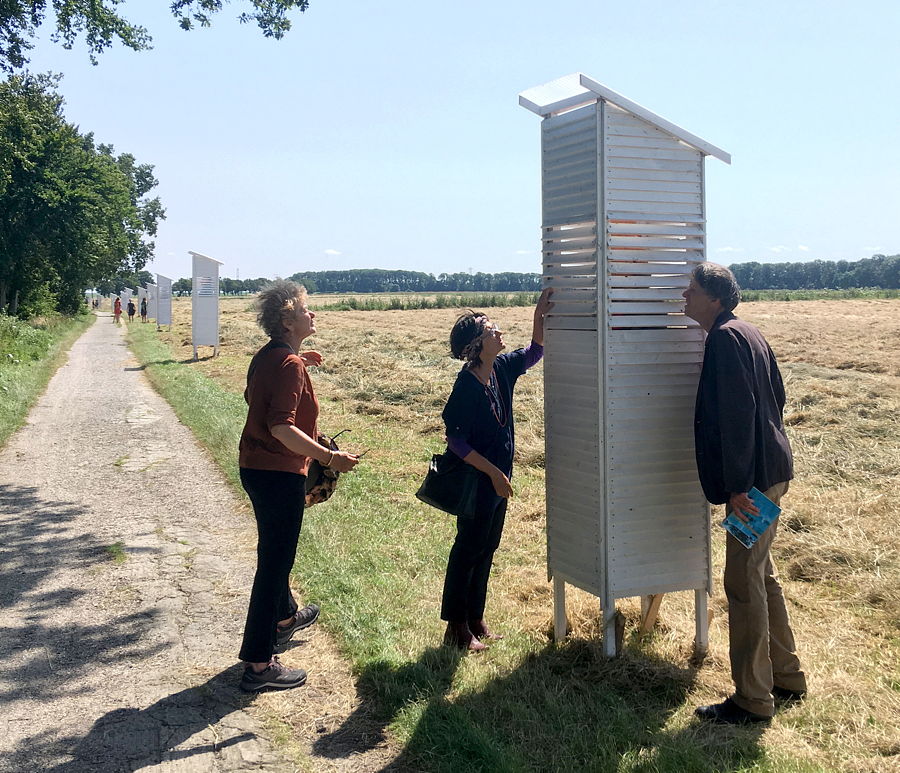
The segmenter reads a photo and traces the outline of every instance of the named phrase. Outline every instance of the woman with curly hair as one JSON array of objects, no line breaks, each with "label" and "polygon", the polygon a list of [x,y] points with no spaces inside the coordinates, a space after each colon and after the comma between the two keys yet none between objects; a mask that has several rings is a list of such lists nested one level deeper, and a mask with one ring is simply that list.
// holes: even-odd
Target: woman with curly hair
[{"label": "woman with curly hair", "polygon": [[502,638],[490,630],[484,618],[487,587],[493,555],[500,543],[511,486],[514,439],[512,396],[517,379],[543,356],[544,318],[554,304],[549,300],[552,290],[544,290],[535,308],[531,344],[503,355],[505,345],[500,328],[481,312],[468,311],[459,317],[450,332],[451,356],[464,361],[442,415],[446,428],[448,449],[480,472],[475,518],[457,517],[457,534],[449,556],[443,592],[441,618],[447,622],[445,643],[472,651],[484,650],[484,641]]},{"label": "woman with curly hair", "polygon": [[240,687],[247,691],[301,686],[307,678],[303,669],[288,669],[273,655],[275,646],[285,644],[295,632],[314,624],[320,611],[314,603],[299,609],[287,584],[296,554],[304,507],[306,475],[312,459],[339,472],[350,472],[358,462],[357,455],[329,449],[317,442],[318,404],[306,366],[320,364],[323,358],[317,351],[300,351],[300,343],[316,332],[315,314],[308,309],[305,288],[289,281],[279,280],[265,288],[257,298],[258,322],[271,340],[255,354],[249,366],[245,396],[248,406],[248,415],[239,446],[240,479],[252,503],[258,530],[257,567],[250,600],[240,657],[246,664]]}]

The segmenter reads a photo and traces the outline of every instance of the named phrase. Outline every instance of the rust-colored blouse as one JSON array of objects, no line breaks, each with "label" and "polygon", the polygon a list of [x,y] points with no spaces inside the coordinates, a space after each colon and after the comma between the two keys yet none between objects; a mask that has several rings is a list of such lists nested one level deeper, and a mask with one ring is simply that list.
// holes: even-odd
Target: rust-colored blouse
[{"label": "rust-colored blouse", "polygon": [[287,344],[272,341],[253,356],[248,372],[246,389],[244,395],[249,407],[246,423],[239,443],[239,466],[243,468],[289,472],[306,475],[311,461],[309,457],[292,452],[271,434],[272,427],[282,424],[292,424],[315,440],[317,436],[316,424],[319,410],[318,403],[305,365]]}]

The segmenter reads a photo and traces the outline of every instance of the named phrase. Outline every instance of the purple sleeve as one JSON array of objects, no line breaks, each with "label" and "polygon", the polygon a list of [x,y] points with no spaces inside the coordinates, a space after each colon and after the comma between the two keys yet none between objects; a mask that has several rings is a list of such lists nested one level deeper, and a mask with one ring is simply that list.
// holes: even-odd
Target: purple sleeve
[{"label": "purple sleeve", "polygon": [[544,350],[543,346],[533,341],[525,348],[525,370],[530,368],[542,359]]},{"label": "purple sleeve", "polygon": [[451,451],[462,459],[464,459],[473,449],[466,441],[460,438],[452,437],[448,437],[447,442],[448,446]]}]

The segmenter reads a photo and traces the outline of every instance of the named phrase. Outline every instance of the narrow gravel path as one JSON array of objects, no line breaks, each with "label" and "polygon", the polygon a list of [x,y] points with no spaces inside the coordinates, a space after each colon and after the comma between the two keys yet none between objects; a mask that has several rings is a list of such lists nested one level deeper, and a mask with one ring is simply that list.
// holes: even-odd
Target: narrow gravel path
[{"label": "narrow gravel path", "polygon": [[[298,765],[272,746],[273,731],[297,737],[292,747],[310,751],[316,734],[338,730],[357,706],[351,676],[319,631],[282,656],[285,662],[310,669],[310,685],[278,696],[247,696],[236,689],[241,670],[236,658],[253,570],[252,522],[187,428],[179,423],[169,406],[152,390],[125,345],[122,331],[103,315],[76,343],[23,427],[0,453],[0,771],[99,771],[374,770],[391,761],[383,738],[364,724],[346,740],[322,747],[323,758]],[[319,680],[307,661],[321,643],[330,647],[329,664]],[[351,697],[336,707],[329,687]]]}]

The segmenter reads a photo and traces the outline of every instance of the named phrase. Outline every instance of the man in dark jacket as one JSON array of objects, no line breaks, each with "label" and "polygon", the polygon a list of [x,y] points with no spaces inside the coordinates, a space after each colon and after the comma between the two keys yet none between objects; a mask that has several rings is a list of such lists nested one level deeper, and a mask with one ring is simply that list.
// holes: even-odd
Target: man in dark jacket
[{"label": "man in dark jacket", "polygon": [[[792,457],[782,420],[785,397],[782,379],[772,350],[756,327],[735,317],[732,312],[740,300],[740,289],[730,269],[706,262],[696,267],[685,293],[685,314],[699,323],[708,333],[695,410],[695,448],[700,481],[707,499],[744,519],[743,513],[759,514],[748,493],[755,486],[778,505],[793,476]],[[777,528],[777,519],[749,549],[727,533],[724,585],[728,602],[730,657],[735,693],[722,703],[697,708],[696,713],[701,719],[730,724],[768,721],[774,714],[775,700],[787,701],[803,699],[807,685],[799,662],[782,591],[769,552]]]}]

